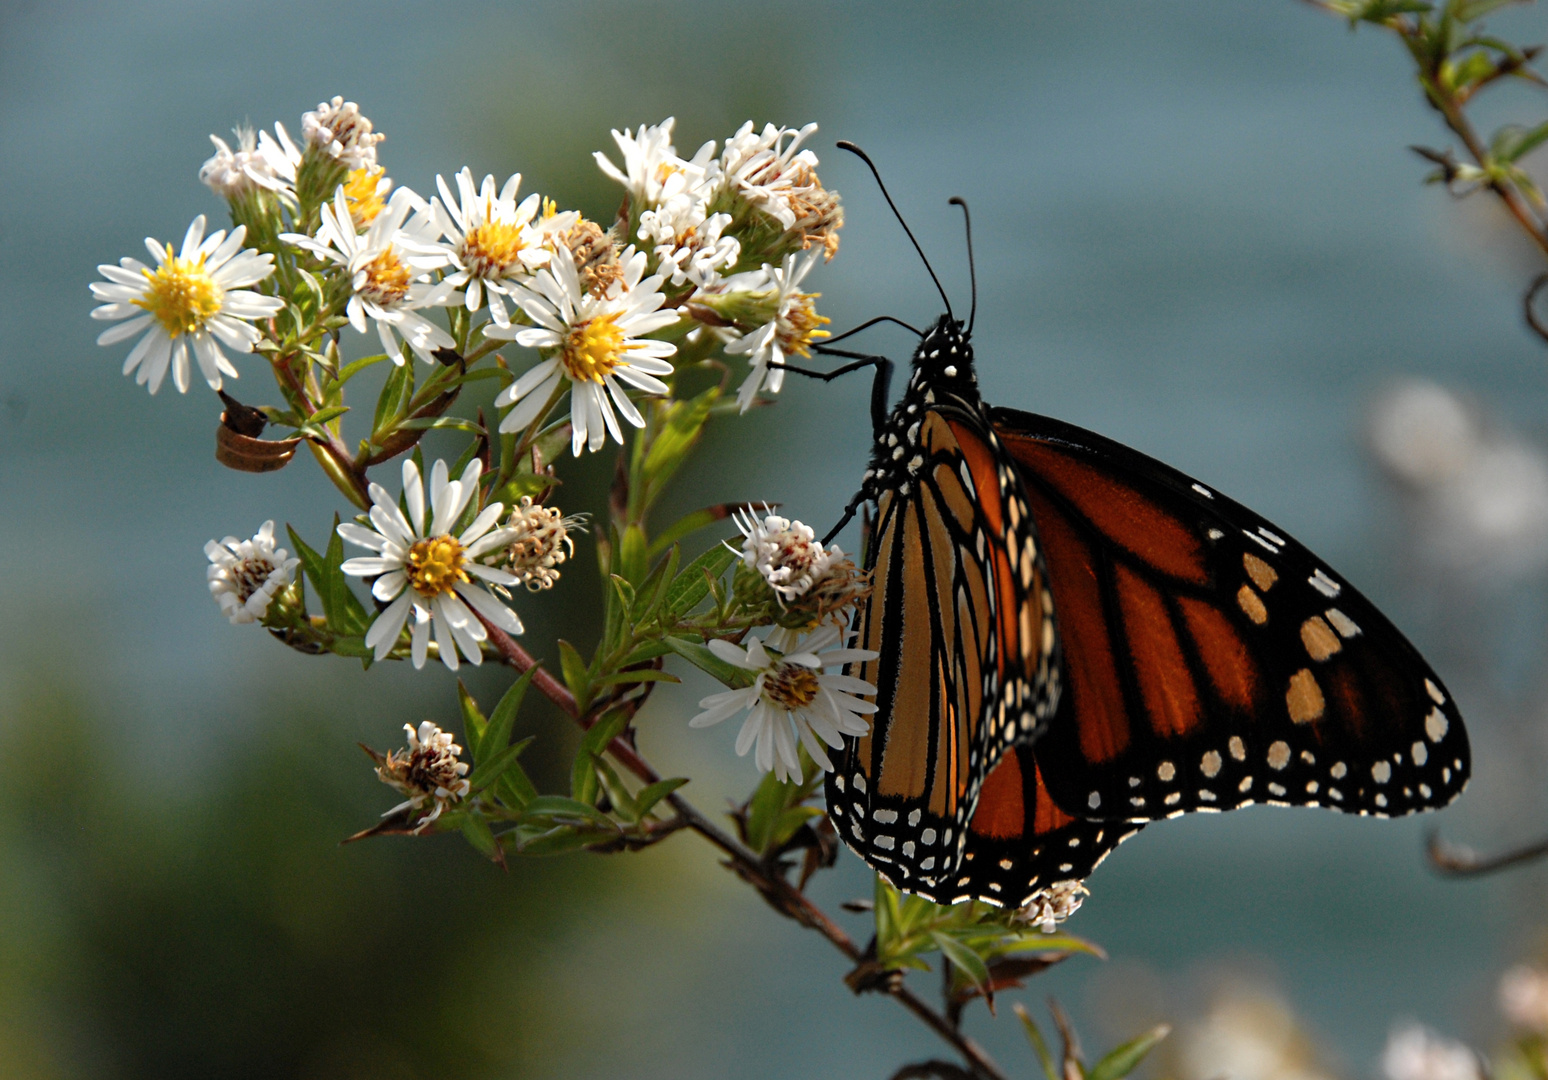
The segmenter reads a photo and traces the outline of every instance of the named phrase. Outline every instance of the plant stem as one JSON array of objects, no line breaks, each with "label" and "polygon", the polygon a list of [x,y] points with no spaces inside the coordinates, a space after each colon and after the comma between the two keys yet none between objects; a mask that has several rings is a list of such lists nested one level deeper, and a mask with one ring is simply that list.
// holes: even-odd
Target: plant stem
[{"label": "plant stem", "polygon": [[[822,935],[853,964],[862,962],[863,952],[846,932],[797,888],[675,791],[666,800],[689,828],[726,854],[729,868],[750,885],[779,913]],[[975,1074],[990,1080],[1005,1080],[1005,1076],[983,1049],[899,981],[884,990],[963,1056]],[[524,673],[534,668],[533,685],[585,730],[595,722],[596,715],[582,716],[572,694],[507,634],[479,615],[492,643],[511,666]],[[608,752],[641,781],[648,784],[661,780],[660,774],[620,735],[608,746]]]}]

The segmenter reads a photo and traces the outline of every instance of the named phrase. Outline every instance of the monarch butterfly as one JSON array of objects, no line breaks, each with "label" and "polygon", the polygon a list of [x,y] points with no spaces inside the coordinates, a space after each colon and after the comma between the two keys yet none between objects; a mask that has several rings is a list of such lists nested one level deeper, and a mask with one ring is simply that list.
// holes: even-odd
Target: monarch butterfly
[{"label": "monarch butterfly", "polygon": [[1020,907],[1052,883],[1084,879],[1113,848],[1148,822],[1192,811],[1222,811],[1252,804],[1316,805],[1364,815],[1395,816],[1449,804],[1470,776],[1468,737],[1445,685],[1395,627],[1360,594],[1279,528],[1201,483],[1130,448],[1058,420],[986,405],[978,394],[969,322],[958,321],[948,309],[920,338],[905,395],[886,412],[890,360],[823,346],[819,350],[854,361],[829,372],[791,369],[826,380],[869,365],[876,369],[872,406],[875,442],[862,485],[829,538],[865,503],[876,507],[864,560],[875,587],[853,622],[859,646],[881,654],[851,672],[877,686],[872,731],[849,739],[826,783],[828,815],[845,842],[893,885],[943,903],[977,900]]}]

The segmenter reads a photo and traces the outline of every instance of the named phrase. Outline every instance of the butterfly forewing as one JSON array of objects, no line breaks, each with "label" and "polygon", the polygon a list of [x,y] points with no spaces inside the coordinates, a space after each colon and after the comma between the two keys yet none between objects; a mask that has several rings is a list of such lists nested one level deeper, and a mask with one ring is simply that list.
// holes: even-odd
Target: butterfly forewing
[{"label": "butterfly forewing", "polygon": [[872,596],[856,615],[856,644],[880,652],[880,658],[852,668],[850,672],[878,687],[870,734],[848,742],[827,785],[828,810],[845,841],[896,885],[918,892],[953,879],[985,778],[1015,742],[1033,737],[1045,725],[1058,698],[1057,634],[1036,536],[1014,467],[973,402],[954,397],[926,407],[899,405],[883,470],[866,564],[874,573]]},{"label": "butterfly forewing", "polygon": [[1354,589],[1282,530],[1182,473],[1110,440],[1056,420],[996,408],[991,421],[1018,468],[1044,547],[1063,642],[1064,698],[1057,718],[1035,746],[1050,793],[1066,811],[1090,818],[1149,820],[1192,810],[1224,810],[1256,802],[1322,806],[1359,814],[1397,815],[1447,804],[1460,792],[1470,772],[1468,743],[1457,709],[1443,683],[1396,628]]}]

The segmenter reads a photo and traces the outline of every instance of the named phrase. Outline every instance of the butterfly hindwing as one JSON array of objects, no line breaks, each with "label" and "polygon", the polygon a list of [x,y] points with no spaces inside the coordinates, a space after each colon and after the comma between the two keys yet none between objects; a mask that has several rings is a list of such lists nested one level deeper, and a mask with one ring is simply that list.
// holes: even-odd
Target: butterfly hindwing
[{"label": "butterfly hindwing", "polygon": [[1147,456],[1069,424],[1008,409],[995,409],[991,421],[1018,469],[1043,545],[1063,642],[1064,696],[1058,717],[1036,745],[1053,799],[1070,812],[1092,818],[1150,820],[1192,810],[1222,810],[1257,802],[1323,806],[1358,814],[1397,815],[1447,804],[1460,792],[1470,773],[1469,747],[1457,709],[1439,677],[1380,612],[1305,548],[1253,512]]}]

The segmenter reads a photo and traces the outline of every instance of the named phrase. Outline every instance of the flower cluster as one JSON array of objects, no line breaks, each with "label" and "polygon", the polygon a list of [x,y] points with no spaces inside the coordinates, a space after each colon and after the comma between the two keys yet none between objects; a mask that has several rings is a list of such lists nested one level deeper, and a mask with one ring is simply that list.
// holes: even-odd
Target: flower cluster
[{"label": "flower cluster", "polygon": [[1024,905],[1013,914],[1012,922],[1038,926],[1046,934],[1052,934],[1059,924],[1074,915],[1080,908],[1090,892],[1081,881],[1066,880],[1054,883],[1040,890]]},{"label": "flower cluster", "polygon": [[403,725],[409,745],[405,752],[389,751],[375,770],[381,780],[407,796],[406,800],[385,812],[385,817],[407,810],[417,811],[432,803],[432,809],[416,822],[415,832],[420,832],[437,819],[447,806],[468,797],[471,785],[467,778],[469,764],[458,760],[463,748],[454,742],[454,736],[426,720],[416,729],[411,725]]},{"label": "flower cluster", "polygon": [[205,545],[205,553],[210,562],[207,575],[210,591],[221,611],[234,626],[263,620],[267,614],[274,597],[292,583],[299,558],[290,558],[284,548],[276,548],[274,540],[274,521],[268,520],[250,540],[241,540],[231,535],[219,542],[212,540]]}]

